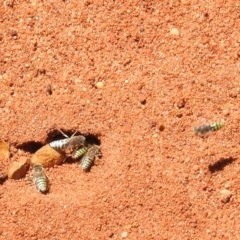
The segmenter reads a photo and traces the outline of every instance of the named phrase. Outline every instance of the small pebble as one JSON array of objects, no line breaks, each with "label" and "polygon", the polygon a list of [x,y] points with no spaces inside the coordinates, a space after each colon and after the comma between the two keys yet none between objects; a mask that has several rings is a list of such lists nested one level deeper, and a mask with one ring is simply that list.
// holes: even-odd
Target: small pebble
[{"label": "small pebble", "polygon": [[17,31],[13,30],[12,30],[10,34],[11,34],[11,36],[15,39],[17,39],[18,35]]},{"label": "small pebble", "polygon": [[180,99],[176,104],[179,109],[184,108],[186,103],[186,100],[184,99]]},{"label": "small pebble", "polygon": [[179,111],[176,115],[177,118],[182,118],[183,114],[180,112]]},{"label": "small pebble", "polygon": [[26,174],[28,170],[29,166],[28,162],[26,158],[24,158],[18,162],[13,162],[10,166],[8,172],[8,178],[11,178],[17,180],[21,178],[25,177]]},{"label": "small pebble", "polygon": [[159,131],[164,131],[165,127],[163,124],[160,124],[159,127]]},{"label": "small pebble", "polygon": [[14,0],[5,0],[5,4],[7,7],[11,7],[11,9],[14,5]]},{"label": "small pebble", "polygon": [[103,82],[98,82],[95,84],[96,88],[100,89],[103,88],[103,84],[104,86]]},{"label": "small pebble", "polygon": [[0,141],[0,160],[5,160],[9,158],[10,154],[9,148],[9,144],[1,140]]},{"label": "small pebble", "polygon": [[131,63],[131,59],[129,58],[128,58],[123,62],[123,66],[126,66]]},{"label": "small pebble", "polygon": [[49,144],[47,144],[34,153],[30,161],[31,165],[33,165],[37,163],[41,163],[44,167],[52,167],[61,163],[62,163],[66,156],[65,156],[64,152],[55,150],[56,149],[51,148]]},{"label": "small pebble", "polygon": [[175,36],[179,36],[180,34],[179,30],[176,28],[171,28],[170,30],[170,34]]},{"label": "small pebble", "polygon": [[228,109],[224,109],[223,112],[223,114],[224,116],[228,116],[230,113]]},{"label": "small pebble", "polygon": [[225,183],[224,186],[227,190],[228,189],[232,186],[232,182],[230,181],[229,181]]},{"label": "small pebble", "polygon": [[122,238],[126,238],[128,236],[128,232],[124,231],[125,232],[122,232],[121,236]]},{"label": "small pebble", "polygon": [[220,199],[222,203],[226,203],[229,202],[232,196],[232,192],[231,191],[227,189],[224,189],[220,191]]}]

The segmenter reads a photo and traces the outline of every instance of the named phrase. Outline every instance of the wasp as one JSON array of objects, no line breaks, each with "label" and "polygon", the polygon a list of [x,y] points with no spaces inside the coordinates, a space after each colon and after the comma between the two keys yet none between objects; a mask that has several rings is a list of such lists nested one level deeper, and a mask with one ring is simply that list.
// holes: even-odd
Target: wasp
[{"label": "wasp", "polygon": [[93,146],[89,147],[88,151],[86,153],[83,157],[80,163],[81,166],[84,171],[88,171],[90,169],[94,162],[96,156],[101,156],[100,147],[97,145],[91,145]]},{"label": "wasp", "polygon": [[44,168],[41,163],[37,163],[33,165],[33,180],[37,190],[38,191],[42,193],[46,193],[48,190],[48,178],[45,173]]},{"label": "wasp", "polygon": [[65,149],[67,148],[71,150],[75,150],[79,148],[80,147],[85,145],[85,137],[83,135],[73,136],[77,133],[76,132],[70,137],[69,137],[60,130],[59,130],[66,138],[64,139],[52,141],[49,145],[53,148],[57,150],[60,149]]},{"label": "wasp", "polygon": [[79,149],[76,151],[75,152],[73,156],[74,159],[77,159],[83,156],[88,150],[88,148],[84,146],[83,147]]},{"label": "wasp", "polygon": [[205,134],[211,132],[216,131],[223,127],[224,126],[224,122],[214,122],[216,123],[212,123],[208,125],[202,125],[198,127],[194,128],[195,135],[196,134]]}]

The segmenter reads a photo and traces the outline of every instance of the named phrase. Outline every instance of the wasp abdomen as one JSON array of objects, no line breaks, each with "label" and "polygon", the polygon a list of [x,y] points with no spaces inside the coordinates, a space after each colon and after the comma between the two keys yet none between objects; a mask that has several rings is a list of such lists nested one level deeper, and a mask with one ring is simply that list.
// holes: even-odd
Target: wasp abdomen
[{"label": "wasp abdomen", "polygon": [[212,129],[212,131],[216,131],[223,127],[224,125],[224,123],[222,122],[218,122],[214,123],[210,124],[210,125]]},{"label": "wasp abdomen", "polygon": [[90,147],[87,152],[83,157],[80,164],[81,164],[81,166],[84,171],[88,171],[91,167],[93,165],[95,158],[95,157],[100,155],[100,147],[96,145],[94,145]]},{"label": "wasp abdomen", "polygon": [[34,183],[36,187],[37,190],[42,193],[46,193],[48,190],[48,179],[45,173],[43,165],[38,163],[33,166],[33,177]]},{"label": "wasp abdomen", "polygon": [[67,147],[69,142],[69,138],[65,138],[67,139],[56,140],[52,142],[48,145],[51,145],[49,146],[55,149],[63,149]]},{"label": "wasp abdomen", "polygon": [[76,159],[77,159],[83,156],[87,151],[88,150],[87,147],[83,147],[79,149],[78,149],[74,154],[73,158]]},{"label": "wasp abdomen", "polygon": [[45,176],[41,176],[43,177],[39,177],[35,179],[35,185],[38,191],[43,193],[47,192],[48,188],[47,179]]},{"label": "wasp abdomen", "polygon": [[92,166],[95,159],[95,156],[92,156],[84,155],[81,161],[81,166],[84,171],[88,171],[91,167]]}]

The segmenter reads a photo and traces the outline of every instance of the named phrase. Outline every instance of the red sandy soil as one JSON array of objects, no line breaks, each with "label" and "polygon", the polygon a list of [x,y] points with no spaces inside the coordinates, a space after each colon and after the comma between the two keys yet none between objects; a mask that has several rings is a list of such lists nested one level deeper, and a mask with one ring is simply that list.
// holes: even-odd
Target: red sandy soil
[{"label": "red sandy soil", "polygon": [[[238,1],[156,0],[142,1],[60,0],[48,1],[28,0],[4,0],[0,6],[0,124],[1,138],[11,145],[11,159],[0,163],[1,173],[5,172],[11,162],[31,157],[31,153],[21,146],[37,143],[46,144],[51,137],[50,133],[59,128],[67,132],[78,131],[85,135],[92,134],[101,141],[102,158],[97,161],[89,173],[84,173],[77,163],[66,163],[47,170],[51,185],[50,192],[45,195],[38,193],[33,185],[26,177],[20,180],[8,180],[0,185],[0,240],[53,239],[57,240],[102,239],[240,239],[240,163],[239,157],[240,49],[240,5]],[[226,123],[224,128],[204,137],[194,135],[193,128],[204,123],[216,122],[223,119]],[[101,88],[96,87],[97,82],[104,83]]]}]

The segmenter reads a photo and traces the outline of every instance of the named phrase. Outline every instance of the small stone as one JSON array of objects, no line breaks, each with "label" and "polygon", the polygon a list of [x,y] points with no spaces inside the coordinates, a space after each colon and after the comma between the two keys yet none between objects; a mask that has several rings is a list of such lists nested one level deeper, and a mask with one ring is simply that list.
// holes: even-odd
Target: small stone
[{"label": "small stone", "polygon": [[8,178],[14,179],[17,180],[21,178],[25,177],[26,174],[28,170],[29,166],[29,164],[26,158],[24,158],[18,162],[13,162],[10,166],[8,172]]},{"label": "small stone", "polygon": [[160,132],[164,131],[165,127],[163,124],[160,124],[159,127],[159,131],[162,131]]},{"label": "small stone", "polygon": [[59,150],[58,151],[54,149],[48,144],[44,146],[37,151],[35,152],[30,161],[31,165],[33,165],[37,163],[41,163],[43,166],[44,167],[52,167],[61,163],[62,163],[66,156],[65,157],[65,153]]},{"label": "small stone", "polygon": [[1,140],[0,141],[0,160],[5,160],[9,158],[10,154],[9,148],[9,144]]},{"label": "small stone", "polygon": [[177,118],[182,118],[183,114],[180,112],[179,111],[176,115]]},{"label": "small stone", "polygon": [[92,1],[90,0],[86,0],[84,3],[85,6],[88,6],[92,4]]},{"label": "small stone", "polygon": [[131,63],[131,59],[130,58],[128,58],[126,59],[125,60],[123,63],[123,66],[126,66],[130,64]]},{"label": "small stone", "polygon": [[128,232],[124,231],[123,233],[122,231],[121,237],[123,238],[127,238],[128,234]]},{"label": "small stone", "polygon": [[100,89],[103,88],[103,84],[104,86],[103,82],[98,82],[95,84],[96,88]]},{"label": "small stone", "polygon": [[224,185],[225,188],[228,189],[232,186],[232,182],[231,181],[227,181]]},{"label": "small stone", "polygon": [[171,28],[170,30],[170,34],[175,36],[179,36],[180,34],[179,30],[176,28]]},{"label": "small stone", "polygon": [[140,104],[145,105],[147,103],[147,99],[143,96],[142,97],[141,96],[139,100]]},{"label": "small stone", "polygon": [[224,109],[223,111],[223,115],[226,116],[228,116],[230,114],[228,109]]},{"label": "small stone", "polygon": [[184,108],[186,103],[186,100],[185,99],[181,99],[177,102],[177,106],[180,110],[180,108]]},{"label": "small stone", "polygon": [[231,191],[227,189],[224,189],[220,191],[220,199],[222,203],[226,203],[229,202],[232,196],[232,192]]},{"label": "small stone", "polygon": [[11,7],[11,9],[14,5],[14,0],[5,0],[5,4],[7,7]]},{"label": "small stone", "polygon": [[12,30],[10,34],[11,34],[11,36],[15,39],[17,39],[18,35],[17,31],[13,30]]},{"label": "small stone", "polygon": [[238,96],[237,92],[232,91],[229,95],[231,98],[237,98],[237,94]]}]

